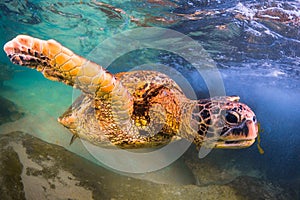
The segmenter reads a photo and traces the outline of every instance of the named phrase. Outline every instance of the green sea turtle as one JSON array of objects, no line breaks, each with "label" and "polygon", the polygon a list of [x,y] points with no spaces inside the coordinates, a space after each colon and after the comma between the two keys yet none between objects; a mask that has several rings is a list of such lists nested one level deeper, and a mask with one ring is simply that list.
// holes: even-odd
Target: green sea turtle
[{"label": "green sea turtle", "polygon": [[166,75],[155,71],[136,71],[124,72],[114,75],[95,63],[77,55],[54,40],[43,40],[24,35],[20,35],[5,44],[4,49],[12,63],[35,69],[40,72],[47,78],[54,81],[59,81],[79,89],[84,93],[76,99],[72,105],[58,120],[62,124],[71,131],[73,135],[72,140],[78,137],[100,146],[117,146],[121,148],[133,148],[158,147],[180,138],[184,138],[194,142],[199,148],[202,144],[212,148],[243,148],[248,147],[254,143],[258,131],[256,117],[253,111],[246,105],[239,102],[239,97],[235,96],[214,97],[209,99],[191,100],[186,98],[179,86],[170,78]]}]

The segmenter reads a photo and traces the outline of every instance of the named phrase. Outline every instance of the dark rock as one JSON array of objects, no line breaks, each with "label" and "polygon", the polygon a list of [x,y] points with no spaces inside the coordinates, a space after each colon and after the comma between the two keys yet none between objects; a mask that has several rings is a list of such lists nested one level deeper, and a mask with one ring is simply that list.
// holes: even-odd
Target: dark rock
[{"label": "dark rock", "polygon": [[[25,199],[25,194],[23,190],[23,184],[21,179],[21,175],[23,167],[19,159],[18,154],[11,148],[13,147],[9,147],[7,148],[1,148],[0,153],[0,185],[0,189],[1,199],[16,199],[20,200]],[[5,146],[6,140],[2,140],[0,141],[1,147]]]},{"label": "dark rock", "polygon": [[13,70],[6,65],[1,63],[0,64],[0,88],[3,87],[3,82],[8,80],[12,79],[14,74],[14,70]]},{"label": "dark rock", "polygon": [[18,109],[18,108],[14,103],[9,100],[5,98],[0,96],[0,125],[5,123],[15,121],[23,117],[24,113]]},{"label": "dark rock", "polygon": [[238,194],[252,200],[256,199],[259,200],[268,200],[266,199],[272,200],[276,199],[277,200],[284,200],[297,199],[296,195],[297,195],[295,191],[289,191],[289,189],[283,187],[277,183],[273,183],[269,181],[264,180],[253,177],[246,176],[242,176],[237,178],[229,184],[228,185],[236,189],[237,193]]}]

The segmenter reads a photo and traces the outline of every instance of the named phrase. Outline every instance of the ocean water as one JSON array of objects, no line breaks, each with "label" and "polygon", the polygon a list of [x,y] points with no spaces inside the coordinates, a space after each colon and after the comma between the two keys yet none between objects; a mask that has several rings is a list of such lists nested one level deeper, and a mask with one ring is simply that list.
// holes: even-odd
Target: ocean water
[{"label": "ocean water", "polygon": [[[250,176],[277,183],[292,191],[293,200],[299,198],[300,182],[300,33],[300,1],[250,1],[194,0],[182,1],[178,0],[144,1],[133,0],[73,1],[14,1],[0,1],[0,47],[19,34],[26,34],[43,39],[54,39],[81,56],[94,59],[114,73],[136,69],[157,69],[157,66],[167,66],[159,69],[168,74],[173,71],[180,75],[179,84],[181,80],[187,81],[194,92],[195,98],[209,97],[210,93],[224,93],[228,95],[237,95],[254,110],[261,125],[261,145],[265,154],[260,154],[257,147],[257,141],[251,148],[236,150],[212,150],[205,158],[197,160],[200,164],[208,162],[222,170],[214,179],[204,184],[219,184],[223,181],[221,172],[235,170],[234,176]],[[40,73],[11,64],[3,51],[0,51],[0,61],[14,70],[14,78],[5,81],[0,94],[13,102],[25,113],[24,117],[13,123],[0,126],[1,134],[19,130],[29,133],[50,143],[57,144],[100,165],[104,164],[96,160],[79,142],[71,146],[68,145],[71,135],[55,121],[71,104],[74,99],[74,91],[71,87],[45,79]],[[121,42],[113,38],[125,32],[147,27],[157,27],[184,34],[201,46],[200,56],[217,69],[222,85],[209,86],[204,73],[199,72],[198,67],[203,65],[204,61],[200,60],[189,63],[194,55],[176,55],[176,51],[169,52],[172,43],[177,43],[167,36],[163,49],[152,49],[139,43],[132,49],[126,37]],[[139,175],[140,178],[157,182],[166,182],[176,184],[183,180],[187,180],[190,174],[177,175],[185,172],[184,167],[175,167],[174,171],[161,176],[154,173],[148,175]],[[184,157],[197,156],[196,150],[191,147]],[[149,35],[145,34],[142,41],[147,41]],[[255,199],[266,199],[257,194]],[[124,53],[119,56],[118,52],[125,49]],[[154,36],[148,41],[156,41]],[[189,181],[182,181],[187,184],[193,184]],[[194,54],[186,50],[184,53]]]}]

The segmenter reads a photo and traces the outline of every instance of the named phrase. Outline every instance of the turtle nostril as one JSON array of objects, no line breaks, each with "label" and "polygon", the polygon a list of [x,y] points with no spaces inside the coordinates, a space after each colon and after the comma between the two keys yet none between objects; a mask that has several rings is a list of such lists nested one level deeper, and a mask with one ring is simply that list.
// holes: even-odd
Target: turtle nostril
[{"label": "turtle nostril", "polygon": [[253,116],[253,122],[256,123],[256,116]]}]

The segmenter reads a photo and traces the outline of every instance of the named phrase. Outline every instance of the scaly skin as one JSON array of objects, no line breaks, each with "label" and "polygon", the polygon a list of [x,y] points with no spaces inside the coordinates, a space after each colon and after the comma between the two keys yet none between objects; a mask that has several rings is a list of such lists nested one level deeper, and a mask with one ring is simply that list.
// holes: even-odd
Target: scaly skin
[{"label": "scaly skin", "polygon": [[186,98],[177,84],[167,76],[161,73],[152,71],[143,71],[125,72],[113,75],[97,64],[87,60],[75,54],[54,40],[45,41],[28,36],[20,35],[5,45],[4,49],[11,62],[38,70],[48,79],[62,82],[82,90],[84,94],[76,100],[70,108],[59,118],[59,122],[69,129],[74,135],[100,146],[110,146],[114,145],[124,148],[137,148],[159,146],[167,144],[171,141],[180,137],[193,141],[199,148],[202,144],[212,148],[244,148],[253,144],[257,135],[257,127],[255,113],[246,105],[239,102],[239,97],[217,97],[209,99],[191,100]]}]

